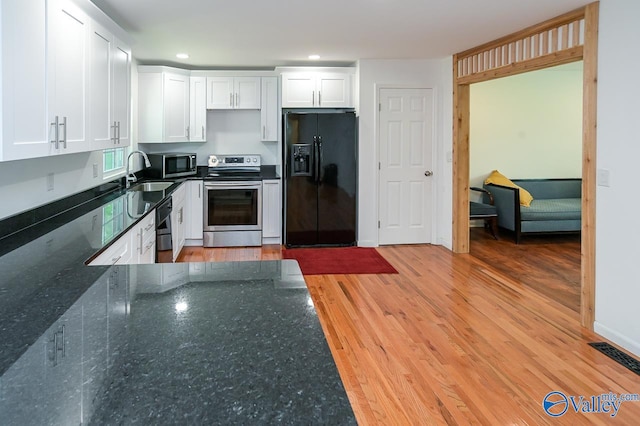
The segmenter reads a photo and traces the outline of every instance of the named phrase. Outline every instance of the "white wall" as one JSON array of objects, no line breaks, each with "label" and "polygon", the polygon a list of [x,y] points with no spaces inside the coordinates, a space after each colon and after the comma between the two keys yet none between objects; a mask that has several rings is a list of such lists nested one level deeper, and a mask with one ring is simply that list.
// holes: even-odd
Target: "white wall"
[{"label": "white wall", "polygon": [[363,246],[378,246],[378,177],[377,168],[378,156],[376,140],[376,92],[380,86],[433,88],[435,93],[435,121],[434,190],[435,197],[434,216],[433,243],[445,245],[450,248],[452,243],[451,230],[452,214],[451,163],[445,160],[450,158],[452,139],[452,57],[439,60],[373,60],[365,59],[358,62],[357,80],[359,81],[359,146],[358,245]]},{"label": "white wall", "polygon": [[262,142],[260,133],[261,125],[260,110],[208,110],[207,118],[206,142],[140,144],[140,148],[146,152],[193,152],[197,154],[197,164],[203,166],[207,164],[208,156],[212,154],[260,154],[264,165],[270,165],[281,164],[278,142],[274,141]]},{"label": "white wall", "polygon": [[[551,68],[471,85],[470,158],[470,186],[481,186],[485,178],[492,170],[497,169],[510,178],[580,178],[582,173],[582,61]],[[470,196],[481,196],[472,192]]]},{"label": "white wall", "polygon": [[[0,206],[0,219],[7,217],[82,191],[98,185],[102,182],[102,153],[98,152],[74,154],[43,158],[5,162],[0,162],[0,199],[5,200]],[[54,190],[47,191],[47,177],[49,173],[53,173]],[[98,177],[93,177],[93,164],[97,164],[99,170]]]},{"label": "white wall", "polygon": [[636,21],[640,13],[640,3],[636,0],[600,0],[598,88],[597,168],[610,172],[610,186],[598,186],[596,198],[596,282],[595,331],[640,356],[640,280],[638,276],[638,260],[640,256],[640,229],[637,225],[637,215],[640,205],[638,198],[638,166],[640,157],[639,118],[640,86],[637,82],[640,65],[640,56],[629,53],[628,46],[633,42],[640,40],[640,27]]}]

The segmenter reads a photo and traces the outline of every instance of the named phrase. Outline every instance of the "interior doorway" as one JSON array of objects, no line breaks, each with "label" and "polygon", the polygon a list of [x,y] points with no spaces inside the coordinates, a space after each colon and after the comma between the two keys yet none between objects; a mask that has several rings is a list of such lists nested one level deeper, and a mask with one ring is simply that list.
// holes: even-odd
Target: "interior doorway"
[{"label": "interior doorway", "polygon": [[597,76],[599,3],[596,2],[512,34],[454,55],[453,62],[454,87],[453,106],[454,111],[453,142],[453,252],[466,254],[469,250],[469,112],[470,84],[582,60],[584,61],[583,80],[582,194],[581,283],[580,324],[593,331],[595,316],[595,222],[596,170]]}]

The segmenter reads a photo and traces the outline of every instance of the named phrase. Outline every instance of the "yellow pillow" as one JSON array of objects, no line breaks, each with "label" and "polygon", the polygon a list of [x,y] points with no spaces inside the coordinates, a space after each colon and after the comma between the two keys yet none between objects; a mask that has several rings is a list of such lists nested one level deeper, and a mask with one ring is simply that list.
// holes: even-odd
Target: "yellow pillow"
[{"label": "yellow pillow", "polygon": [[519,188],[520,196],[520,204],[523,206],[529,207],[533,198],[529,192],[525,189],[517,185],[498,171],[494,170],[484,182],[486,184],[494,184],[514,188]]}]

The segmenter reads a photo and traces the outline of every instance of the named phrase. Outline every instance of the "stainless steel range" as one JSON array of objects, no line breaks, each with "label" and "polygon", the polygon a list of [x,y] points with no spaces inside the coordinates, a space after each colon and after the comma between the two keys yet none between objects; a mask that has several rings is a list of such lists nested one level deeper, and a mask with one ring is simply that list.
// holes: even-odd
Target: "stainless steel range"
[{"label": "stainless steel range", "polygon": [[261,157],[257,155],[210,155],[208,163],[208,176],[205,180],[204,185],[205,194],[204,201],[204,237],[203,246],[208,247],[257,246],[262,245],[262,182],[260,175]]}]

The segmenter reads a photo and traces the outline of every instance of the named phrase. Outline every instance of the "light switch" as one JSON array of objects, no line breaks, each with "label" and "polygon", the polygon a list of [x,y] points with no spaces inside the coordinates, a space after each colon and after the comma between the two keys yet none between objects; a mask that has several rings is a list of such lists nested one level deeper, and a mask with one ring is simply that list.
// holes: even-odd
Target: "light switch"
[{"label": "light switch", "polygon": [[606,169],[597,169],[597,184],[598,186],[609,187],[610,185],[610,171]]}]

